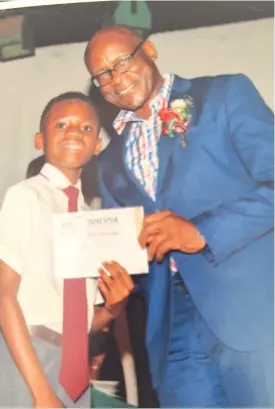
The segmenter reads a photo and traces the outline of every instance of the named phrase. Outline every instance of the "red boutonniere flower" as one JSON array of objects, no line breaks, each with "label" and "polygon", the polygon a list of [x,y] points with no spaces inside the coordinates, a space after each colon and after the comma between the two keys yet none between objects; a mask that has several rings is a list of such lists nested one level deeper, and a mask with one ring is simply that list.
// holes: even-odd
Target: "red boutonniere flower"
[{"label": "red boutonniere flower", "polygon": [[162,133],[171,137],[178,135],[181,137],[182,146],[186,147],[185,133],[187,132],[191,117],[190,109],[193,104],[193,100],[189,97],[184,98],[186,99],[177,99],[171,102],[170,107],[164,108],[159,111],[158,115],[162,122]]}]

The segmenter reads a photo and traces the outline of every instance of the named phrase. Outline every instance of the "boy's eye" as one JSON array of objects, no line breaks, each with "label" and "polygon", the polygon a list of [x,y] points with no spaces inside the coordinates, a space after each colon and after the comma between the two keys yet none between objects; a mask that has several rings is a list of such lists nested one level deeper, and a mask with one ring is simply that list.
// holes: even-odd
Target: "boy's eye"
[{"label": "boy's eye", "polygon": [[64,129],[66,127],[66,123],[64,122],[57,122],[55,126],[57,129]]},{"label": "boy's eye", "polygon": [[93,129],[91,125],[85,125],[83,126],[82,127],[82,131],[87,132],[91,132]]}]

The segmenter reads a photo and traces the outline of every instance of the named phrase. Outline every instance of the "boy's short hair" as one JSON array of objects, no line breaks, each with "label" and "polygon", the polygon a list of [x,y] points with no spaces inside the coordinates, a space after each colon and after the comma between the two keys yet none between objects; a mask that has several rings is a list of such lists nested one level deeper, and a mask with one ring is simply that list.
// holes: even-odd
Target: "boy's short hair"
[{"label": "boy's short hair", "polygon": [[96,104],[86,95],[80,92],[71,91],[59,95],[53,98],[48,102],[41,115],[40,122],[40,131],[42,131],[43,126],[43,122],[46,116],[55,104],[61,101],[77,100],[82,101],[90,105],[95,112],[98,118],[99,118],[99,113]]}]

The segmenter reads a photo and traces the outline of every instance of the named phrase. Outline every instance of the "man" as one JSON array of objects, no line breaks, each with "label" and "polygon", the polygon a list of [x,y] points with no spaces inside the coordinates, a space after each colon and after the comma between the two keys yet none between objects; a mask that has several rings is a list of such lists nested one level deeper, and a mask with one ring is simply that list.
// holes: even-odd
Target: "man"
[{"label": "man", "polygon": [[180,407],[256,407],[273,406],[273,115],[249,79],[243,75],[227,75],[187,80],[170,74],[162,76],[156,67],[157,51],[149,40],[144,41],[127,27],[117,26],[101,30],[92,37],[85,52],[85,62],[95,85],[99,87],[104,99],[122,109],[113,124],[120,136],[109,145],[100,158],[100,184],[105,207],[114,207],[143,205],[146,215],[140,238],[141,245],[147,247],[151,273],[138,284],[144,289],[148,308],[147,333],[146,340],[152,378],[161,406]]}]

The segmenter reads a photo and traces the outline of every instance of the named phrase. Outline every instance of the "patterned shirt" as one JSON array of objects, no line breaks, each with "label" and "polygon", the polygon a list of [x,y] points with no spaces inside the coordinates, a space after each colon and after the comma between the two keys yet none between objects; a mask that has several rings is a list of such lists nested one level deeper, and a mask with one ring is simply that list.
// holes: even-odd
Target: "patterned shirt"
[{"label": "patterned shirt", "polygon": [[157,147],[161,132],[161,122],[157,114],[160,109],[167,106],[171,90],[174,77],[171,73],[164,75],[164,82],[157,96],[150,103],[152,114],[148,120],[138,118],[134,112],[121,110],[113,124],[117,132],[121,134],[126,124],[131,122],[128,138],[126,144],[126,163],[129,168],[134,174],[143,187],[153,200],[156,200],[157,179],[158,169],[158,160]]},{"label": "patterned shirt", "polygon": [[[157,146],[161,135],[161,121],[158,115],[160,109],[167,107],[174,79],[174,75],[170,74],[165,74],[163,84],[159,92],[150,104],[152,114],[149,119],[145,120],[136,116],[135,112],[122,110],[114,121],[113,125],[118,134],[122,133],[127,123],[130,123],[128,138],[126,142],[126,163],[137,179],[145,190],[154,201],[156,200],[158,168],[159,163]],[[171,258],[171,268],[172,272],[177,271],[176,263]]]}]

